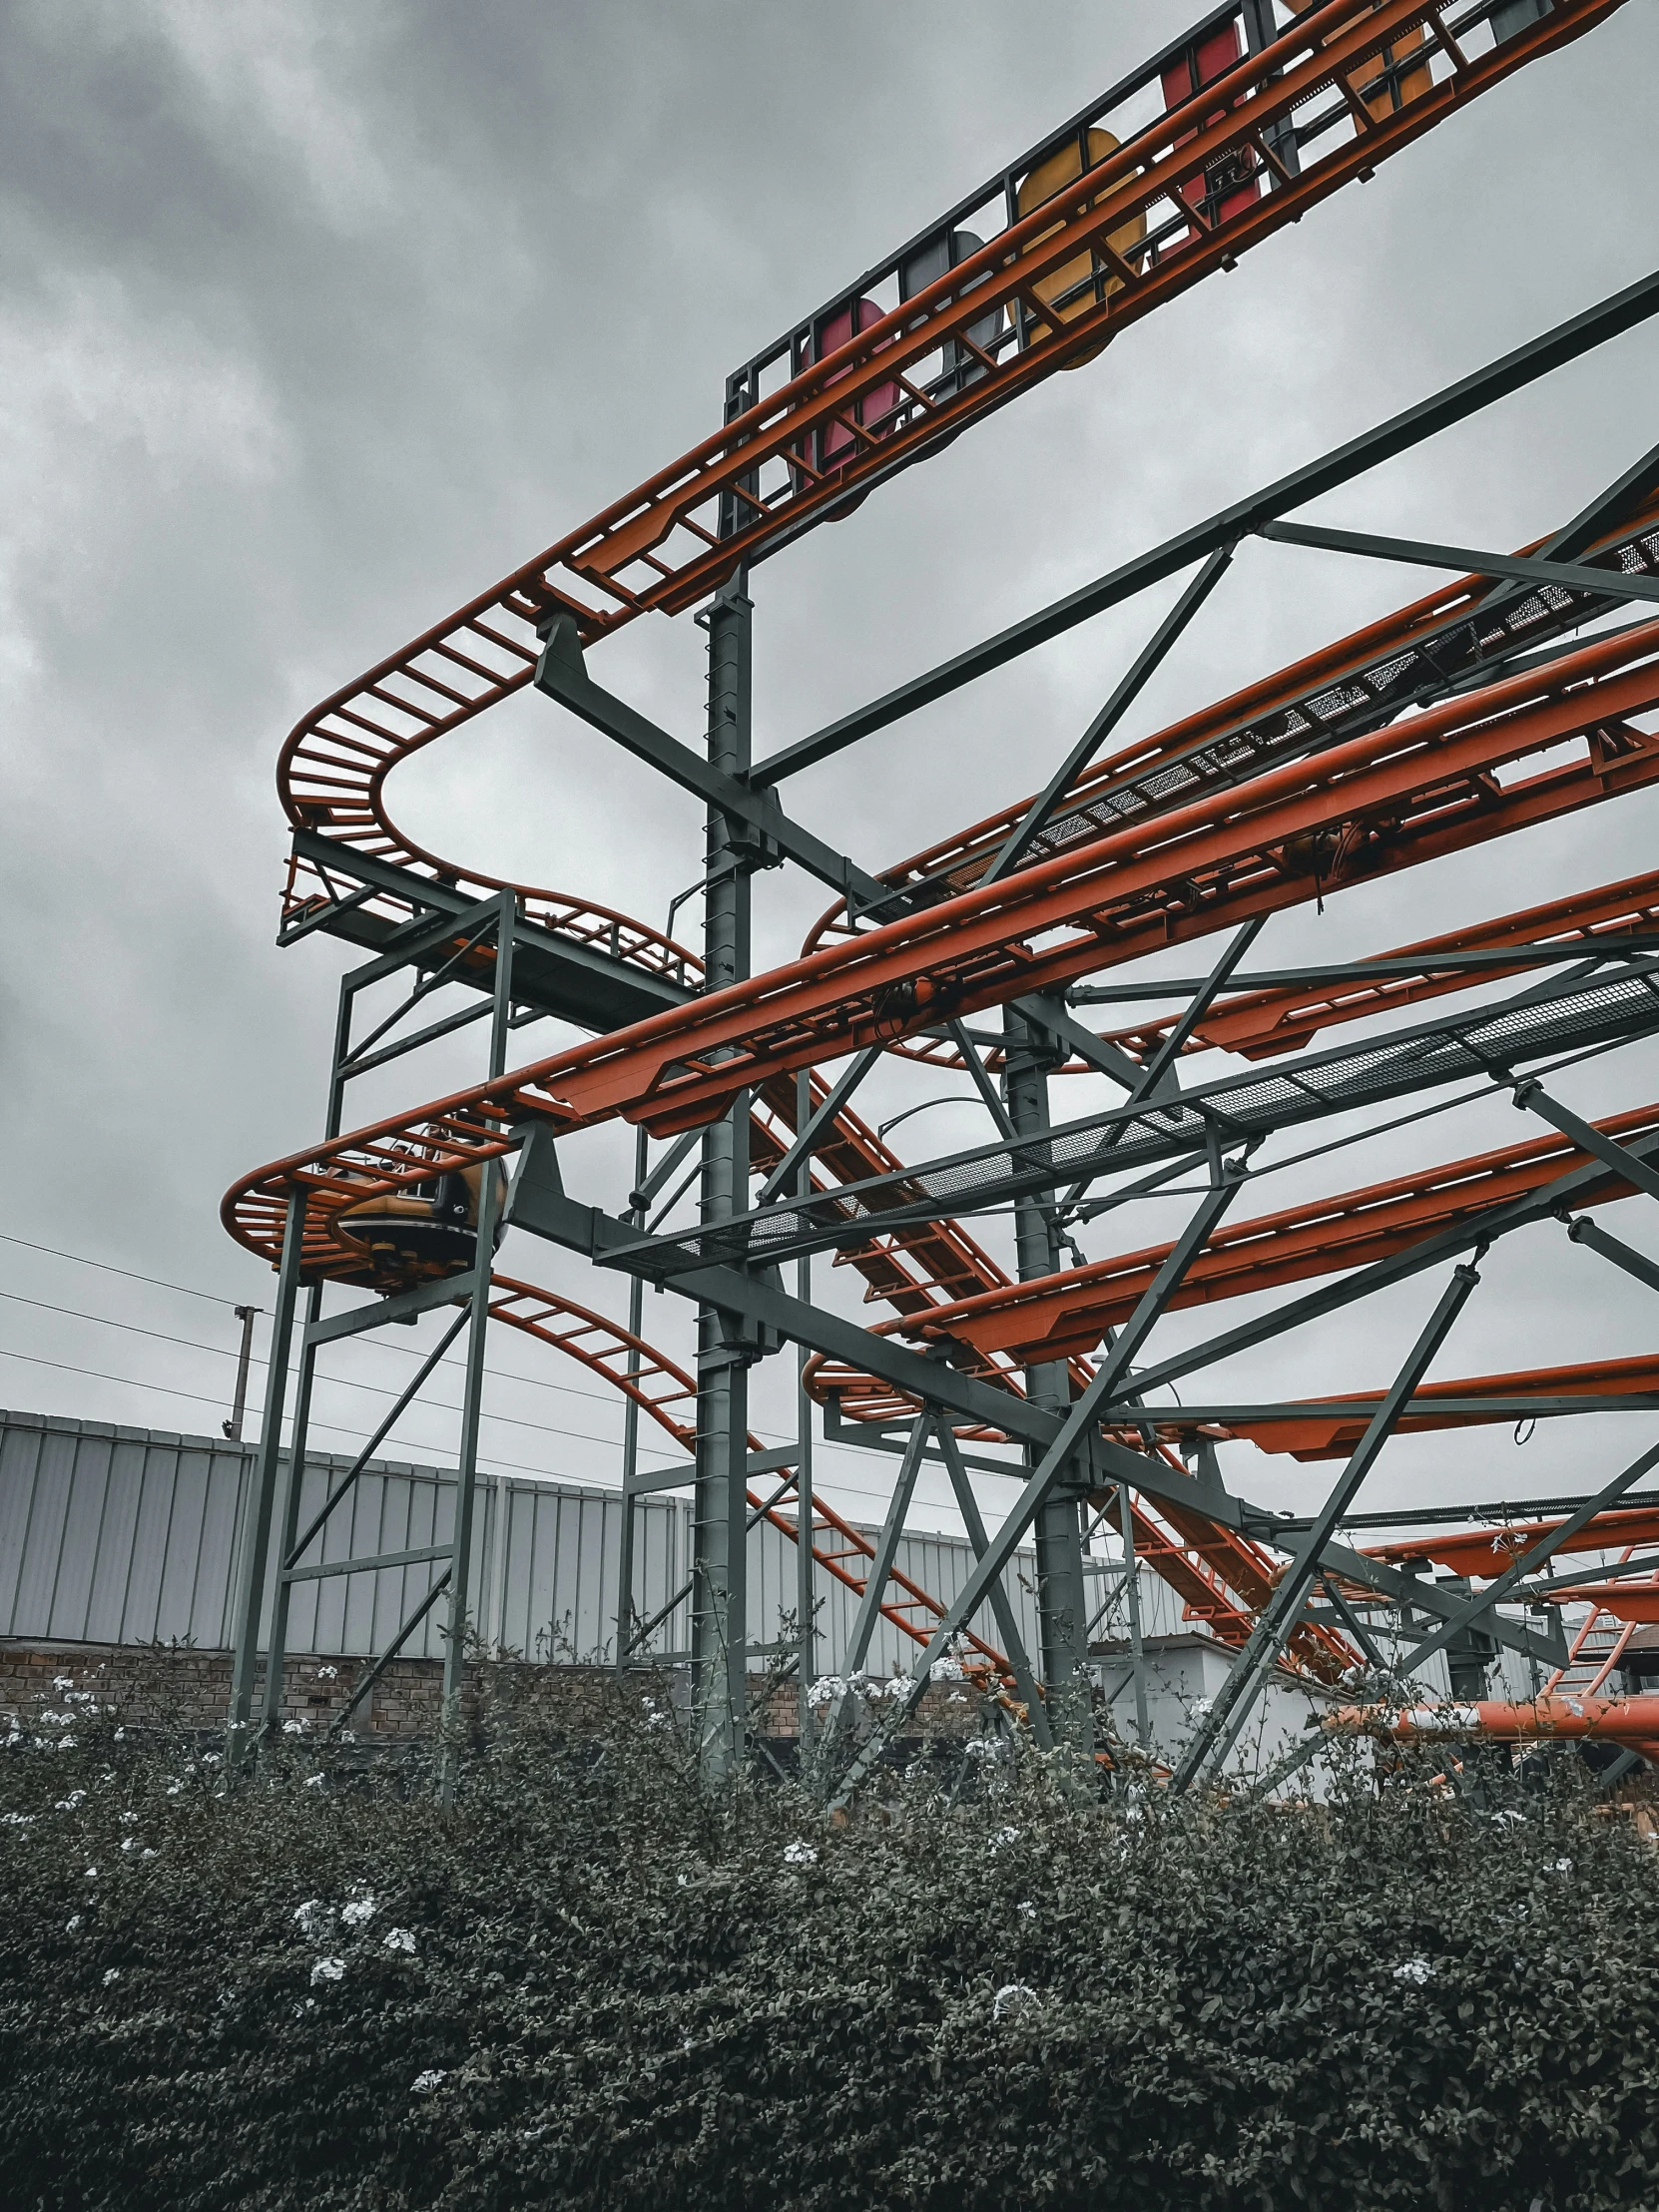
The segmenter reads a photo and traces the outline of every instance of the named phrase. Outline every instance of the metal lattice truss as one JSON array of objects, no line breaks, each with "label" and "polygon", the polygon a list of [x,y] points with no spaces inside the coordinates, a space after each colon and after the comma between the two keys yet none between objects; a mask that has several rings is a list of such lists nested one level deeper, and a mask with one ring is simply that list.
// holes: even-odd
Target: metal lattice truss
[{"label": "metal lattice truss", "polygon": [[[1292,514],[1659,312],[1655,276],[763,762],[750,758],[749,570],[1050,372],[1090,361],[1113,334],[1463,107],[1472,95],[1600,22],[1618,1],[1242,0],[1221,8],[732,375],[721,428],[689,454],[319,706],[289,736],[277,776],[293,838],[282,941],[329,933],[373,955],[345,978],[323,1138],[242,1179],[224,1202],[231,1233],[279,1268],[277,1323],[237,1676],[235,1726],[250,1725],[269,1549],[280,1651],[287,1590],[354,1468],[304,1531],[295,1509],[316,1351],[346,1335],[453,1306],[469,1330],[456,1530],[426,1550],[431,1587],[360,1693],[442,1592],[465,1620],[485,1328],[502,1323],[616,1385],[627,1409],[619,1664],[689,1597],[706,1752],[729,1759],[745,1728],[744,1539],[760,1519],[799,1540],[802,1692],[811,1685],[814,1569],[856,1593],[852,1664],[883,1617],[915,1647],[915,1667],[844,1784],[855,1787],[943,1663],[964,1658],[1049,1742],[1104,1616],[1121,1617],[1139,1670],[1138,1565],[1161,1575],[1236,1662],[1175,1778],[1217,1770],[1274,1668],[1320,1683],[1382,1665],[1377,1619],[1395,1623],[1395,1666],[1419,1669],[1471,1629],[1532,1658],[1555,1692],[1605,1691],[1659,1575],[1624,1502],[1659,1448],[1473,1567],[1450,1589],[1418,1571],[1470,1537],[1361,1551],[1345,1539],[1360,1487],[1393,1432],[1659,1407],[1659,1363],[1644,1359],[1444,1382],[1427,1373],[1506,1236],[1555,1219],[1576,1245],[1655,1290],[1659,1269],[1589,1217],[1612,1199],[1659,1196],[1659,1106],[1584,1122],[1555,1095],[1562,1072],[1659,1032],[1659,874],[1600,885],[1366,959],[1292,970],[1245,964],[1269,917],[1659,785],[1659,448],[1545,537],[1512,554],[1294,523]],[[393,769],[531,686],[561,714],[649,763],[706,810],[705,955],[601,905],[463,870],[409,839],[387,808]],[[1186,576],[1180,596],[1043,788],[902,862],[871,869],[784,810],[788,779],[1149,588]],[[1449,579],[1420,600],[1173,727],[1122,745],[1113,735],[1250,541],[1434,568]],[[1232,1213],[1289,1132],[1340,1121],[1351,1144],[1406,1099],[1420,1118],[1497,1091],[1548,1130],[1519,1144],[1246,1219]],[[1298,1403],[1153,1403],[1153,1391],[1420,1275],[1429,1311],[1391,1384]],[[595,680],[589,650],[639,613],[681,611],[712,593],[707,747],[688,745]],[[880,1060],[967,1075],[993,1126],[989,1142],[908,1166],[851,1102]],[[349,1081],[474,1019],[491,1023],[482,1080],[365,1128],[342,1129]],[[696,1560],[688,1588],[651,1622],[632,1610],[632,1500],[673,1482],[695,1487]],[[897,1545],[920,1466],[947,1470],[975,1558],[963,1588],[938,1600],[897,1570]],[[881,1531],[857,1528],[813,1489],[812,1402],[899,1466]],[[798,959],[754,976],[745,967],[751,876],[794,863],[835,894]],[[1342,1468],[1321,1508],[1293,1524],[1226,1487],[1214,1447],[1238,1439]],[[503,1223],[628,1280],[629,1325],[490,1265]],[[1084,1262],[1074,1238],[1138,1196],[1176,1189],[1197,1203],[1173,1240]],[[790,1343],[801,1361],[799,1445],[767,1450],[747,1426],[747,1371]],[[621,1118],[639,1131],[634,1190],[609,1208],[571,1194],[582,1131]],[[1147,1345],[1166,1314],[1291,1285],[1314,1286],[1177,1354]],[[646,1280],[696,1306],[696,1363],[656,1351],[640,1331]],[[810,1260],[830,1251],[887,1314],[866,1328],[812,1298]],[[1002,1579],[1022,1542],[1036,1543],[1043,1649],[1023,1650]],[[509,1067],[512,1033],[549,1014],[589,1033],[555,1054]],[[1115,1103],[1053,1123],[1050,1076],[1104,1076]],[[642,1416],[685,1446],[687,1465],[644,1478],[635,1457]],[[353,1044],[357,996],[403,978],[406,998]],[[1210,938],[1208,972],[1171,981],[1141,963]],[[1089,1542],[1105,1520],[1118,1548],[1114,1587],[1091,1595]],[[969,1471],[1017,1484],[1013,1505],[987,1530]],[[287,1338],[305,1308],[292,1432],[282,1452]],[[1588,1609],[1571,1645],[1536,1621],[1572,1589]],[[973,1225],[1011,1212],[1018,1265],[1006,1271]],[[452,984],[473,1000],[412,1031],[407,1020]],[[1575,1579],[1549,1565],[1573,1549],[1621,1554]],[[1243,1063],[1198,1084],[1183,1077],[1206,1050]],[[1078,1017],[1099,1005],[1134,1011],[1102,1033]],[[330,1285],[381,1294],[330,1312]],[[696,1180],[698,1219],[671,1218]]]}]

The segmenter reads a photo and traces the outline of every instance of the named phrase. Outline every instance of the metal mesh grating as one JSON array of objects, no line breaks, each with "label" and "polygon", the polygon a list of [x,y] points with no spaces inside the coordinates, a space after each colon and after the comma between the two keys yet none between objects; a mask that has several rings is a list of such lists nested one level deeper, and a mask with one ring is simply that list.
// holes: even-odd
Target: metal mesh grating
[{"label": "metal mesh grating", "polygon": [[1024,1193],[1140,1168],[1208,1148],[1213,1129],[1227,1147],[1324,1117],[1597,1043],[1659,1031],[1659,961],[1648,961],[1598,981],[1569,980],[1490,1010],[1466,1013],[1368,1044],[1309,1056],[1269,1075],[1250,1073],[1135,1112],[1097,1115],[1020,1143],[999,1145],[779,1208],[655,1242],[650,1272],[667,1274],[714,1261],[772,1265],[803,1250],[852,1244],[921,1221],[995,1204]]}]

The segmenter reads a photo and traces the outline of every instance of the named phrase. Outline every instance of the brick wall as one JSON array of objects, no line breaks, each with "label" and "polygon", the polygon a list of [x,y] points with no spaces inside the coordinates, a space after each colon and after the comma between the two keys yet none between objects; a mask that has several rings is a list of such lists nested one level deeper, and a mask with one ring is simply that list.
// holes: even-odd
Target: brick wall
[{"label": "brick wall", "polygon": [[[32,1726],[36,1714],[113,1706],[136,1721],[208,1731],[225,1727],[230,1702],[232,1653],[186,1645],[139,1646],[0,1638],[0,1722]],[[400,1659],[390,1662],[349,1722],[357,1741],[410,1741],[430,1736],[438,1724],[442,1662],[432,1659]],[[361,1661],[291,1654],[284,1665],[280,1715],[295,1735],[324,1735],[343,1707],[361,1671]],[[551,1688],[575,1718],[595,1706],[614,1678],[606,1668],[561,1665],[534,1669],[541,1692]],[[976,1703],[942,1683],[926,1690],[915,1732],[952,1734],[967,1732]],[[779,1741],[798,1734],[798,1697],[792,1680],[767,1692],[763,1676],[751,1680],[751,1701],[766,1700],[757,1721],[758,1733]],[[466,1719],[475,1713],[479,1670],[469,1667],[462,1703]],[[678,1699],[686,1694],[683,1671],[671,1684]],[[650,1694],[650,1679],[638,1676],[642,1694]],[[256,1687],[256,1709],[264,1699],[263,1679]]]}]

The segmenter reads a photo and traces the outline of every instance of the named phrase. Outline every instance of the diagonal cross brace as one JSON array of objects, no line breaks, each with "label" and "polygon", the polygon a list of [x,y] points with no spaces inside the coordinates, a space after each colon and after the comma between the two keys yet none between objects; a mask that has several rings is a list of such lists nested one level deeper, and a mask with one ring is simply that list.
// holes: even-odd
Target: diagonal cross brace
[{"label": "diagonal cross brace", "polygon": [[1655,1444],[1615,1475],[1597,1494],[1588,1500],[1512,1565],[1484,1592],[1466,1601],[1455,1616],[1448,1618],[1400,1659],[1398,1672],[1411,1673],[1441,1649],[1460,1631],[1504,1599],[1514,1587],[1569,1541],[1601,1511],[1612,1505],[1630,1486],[1659,1463],[1659,1444]]},{"label": "diagonal cross brace", "polygon": [[1474,1266],[1458,1266],[1390,1388],[1306,1534],[1301,1538],[1291,1562],[1181,1760],[1170,1785],[1178,1795],[1190,1786],[1213,1756],[1217,1766],[1226,1757],[1269,1670],[1298,1619],[1322,1561],[1324,1549],[1376,1461],[1479,1279]]},{"label": "diagonal cross brace", "polygon": [[[1133,1357],[1242,1185],[1230,1175],[1210,1189],[1094,1379],[1072,1405],[1010,1510],[945,1612],[886,1725],[868,1739],[842,1779],[834,1804],[843,1805],[879,1757],[888,1736],[915,1709],[929,1678],[931,1667],[999,1580],[1041,1505],[1085,1444],[1110,1393],[1119,1386]],[[1139,1474],[1151,1461],[1125,1451],[1134,1471],[1118,1476],[1155,1495],[1156,1491]]]},{"label": "diagonal cross brace", "polygon": [[1547,559],[1502,555],[1460,547],[1326,528],[1315,528],[1276,520],[1263,523],[1255,533],[1266,539],[1308,548],[1348,553],[1393,562],[1559,587],[1614,598],[1659,601],[1659,578]]},{"label": "diagonal cross brace", "polygon": [[726,815],[744,823],[749,830],[852,902],[860,905],[891,896],[891,889],[782,813],[776,793],[728,775],[587,676],[574,620],[562,613],[549,623],[535,678],[536,688],[646,763]]}]

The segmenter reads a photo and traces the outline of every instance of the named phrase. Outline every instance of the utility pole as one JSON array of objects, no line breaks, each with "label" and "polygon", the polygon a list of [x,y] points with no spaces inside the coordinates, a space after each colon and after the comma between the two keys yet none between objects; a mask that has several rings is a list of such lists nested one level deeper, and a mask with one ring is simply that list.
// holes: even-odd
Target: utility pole
[{"label": "utility pole", "polygon": [[238,1361],[238,1368],[233,1408],[230,1418],[222,1422],[223,1433],[229,1440],[242,1441],[251,1364],[253,1336],[255,1319],[262,1309],[252,1306],[237,1305],[233,1314],[243,1325]]}]

